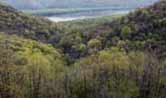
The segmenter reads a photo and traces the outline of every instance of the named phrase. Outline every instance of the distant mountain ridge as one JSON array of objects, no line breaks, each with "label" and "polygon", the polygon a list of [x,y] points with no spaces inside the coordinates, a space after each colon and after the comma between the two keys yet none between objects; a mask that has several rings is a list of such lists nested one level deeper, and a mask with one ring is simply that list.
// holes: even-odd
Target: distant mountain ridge
[{"label": "distant mountain ridge", "polygon": [[72,8],[77,7],[96,7],[111,6],[120,7],[118,6],[123,7],[134,7],[134,8],[148,5],[153,3],[157,1],[160,1],[158,0],[0,0],[18,9],[35,9],[52,8],[63,8],[74,7]]}]

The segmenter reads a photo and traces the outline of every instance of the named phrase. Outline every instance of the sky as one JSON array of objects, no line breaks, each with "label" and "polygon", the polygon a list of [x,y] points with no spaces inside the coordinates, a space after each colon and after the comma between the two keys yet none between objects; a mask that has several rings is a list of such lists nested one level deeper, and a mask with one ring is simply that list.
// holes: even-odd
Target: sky
[{"label": "sky", "polygon": [[9,4],[18,9],[35,9],[48,8],[52,7],[51,8],[70,7],[94,7],[98,6],[96,7],[107,6],[113,6],[130,7],[139,7],[148,5],[153,3],[159,0],[0,0],[0,1],[7,2],[5,3]]}]

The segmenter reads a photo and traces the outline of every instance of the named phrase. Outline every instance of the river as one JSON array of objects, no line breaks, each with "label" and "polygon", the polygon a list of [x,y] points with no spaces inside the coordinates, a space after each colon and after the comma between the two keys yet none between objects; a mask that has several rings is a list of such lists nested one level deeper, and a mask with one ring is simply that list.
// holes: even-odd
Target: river
[{"label": "river", "polygon": [[128,11],[132,11],[128,9],[126,10],[127,9],[123,10],[124,9],[120,10],[114,10],[108,9],[110,10],[106,9],[108,10],[102,10],[88,11],[79,12],[69,13],[55,14],[57,15],[45,16],[50,20],[56,22],[70,21],[75,20],[82,19],[93,18],[105,16],[110,16],[114,14],[124,14],[130,12]]}]

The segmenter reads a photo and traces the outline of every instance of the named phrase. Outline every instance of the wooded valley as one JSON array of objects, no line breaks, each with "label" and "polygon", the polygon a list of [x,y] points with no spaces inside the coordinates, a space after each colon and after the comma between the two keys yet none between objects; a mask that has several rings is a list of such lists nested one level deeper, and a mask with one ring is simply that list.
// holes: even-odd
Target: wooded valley
[{"label": "wooded valley", "polygon": [[166,0],[161,0],[153,5],[143,8],[139,8],[126,15],[115,15],[106,17],[101,20],[97,18],[96,19],[80,20],[69,22],[65,22],[55,23],[43,17],[26,14],[7,5],[0,4],[0,80],[0,98],[166,98]]}]

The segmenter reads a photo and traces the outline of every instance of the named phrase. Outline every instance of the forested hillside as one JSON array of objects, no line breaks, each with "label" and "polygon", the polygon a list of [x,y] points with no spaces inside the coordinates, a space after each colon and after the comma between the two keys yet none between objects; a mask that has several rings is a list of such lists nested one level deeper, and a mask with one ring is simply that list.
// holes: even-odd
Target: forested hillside
[{"label": "forested hillside", "polygon": [[0,4],[0,80],[0,98],[165,98],[166,96],[166,17],[166,0],[161,0],[153,5],[145,8],[138,9],[126,15],[121,15],[117,17],[111,16],[111,18],[101,21],[97,19],[92,20],[92,22],[88,21],[79,21],[63,23],[54,23],[41,17],[27,15],[7,5]]},{"label": "forested hillside", "polygon": [[[23,96],[31,98],[38,98],[36,94],[38,94],[39,90],[45,89],[47,88],[41,88],[42,86],[47,85],[46,81],[50,81],[53,77],[52,76],[53,74],[56,78],[55,73],[59,73],[63,71],[64,69],[64,63],[63,58],[59,51],[51,46],[52,45],[46,45],[39,42],[34,41],[25,39],[10,35],[0,34],[0,63],[0,97],[3,98],[24,98]],[[40,92],[44,95],[41,96],[47,95],[45,91]]]},{"label": "forested hillside", "polygon": [[[116,42],[116,44],[120,43],[117,41],[113,41],[119,39],[124,45],[127,49],[132,48],[132,49],[134,48],[137,50],[142,48],[143,50],[148,48],[152,49],[152,53],[157,52],[156,55],[160,54],[165,57],[166,45],[166,39],[165,41],[166,35],[166,12],[166,1],[163,0],[163,1],[157,3],[152,6],[145,8],[141,9],[137,9],[137,10],[132,12],[128,15],[114,21],[110,23],[107,23],[101,27],[108,27],[105,29],[109,29],[108,28],[112,30],[109,34],[107,38],[108,43]],[[96,29],[96,31],[99,30],[100,32],[100,27]],[[130,45],[127,47],[125,46]]]},{"label": "forested hillside", "polygon": [[0,5],[0,18],[1,16],[0,23],[0,30],[1,32],[5,32],[9,34],[16,34],[22,36],[26,36],[24,37],[38,40],[45,42],[43,41],[47,41],[50,36],[49,35],[53,33],[55,34],[59,32],[58,31],[55,24],[46,19],[45,19],[38,17],[27,15],[21,12],[19,12],[15,9],[11,7],[2,5]]}]

